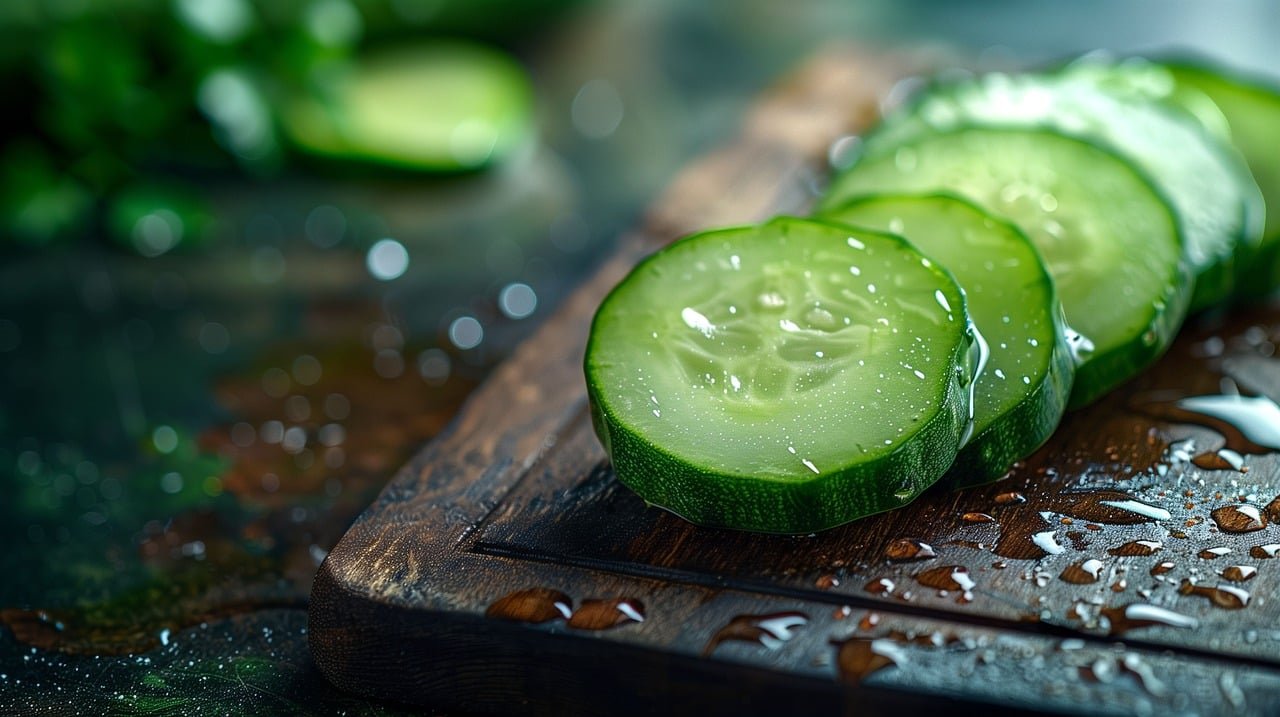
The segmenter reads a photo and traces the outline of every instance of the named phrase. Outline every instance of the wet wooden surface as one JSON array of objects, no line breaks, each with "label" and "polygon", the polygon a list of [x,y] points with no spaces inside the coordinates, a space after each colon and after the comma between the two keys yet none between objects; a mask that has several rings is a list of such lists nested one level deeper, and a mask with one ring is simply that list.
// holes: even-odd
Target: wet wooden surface
[{"label": "wet wooden surface", "polygon": [[[1271,713],[1280,694],[1280,484],[1280,457],[1263,434],[1277,429],[1267,401],[1280,400],[1280,305],[1275,302],[1192,319],[1166,359],[1097,405],[1068,416],[1049,444],[997,484],[962,490],[937,487],[905,508],[812,536],[778,537],[697,528],[646,504],[615,481],[587,419],[581,360],[590,318],[601,297],[644,253],[688,230],[802,210],[821,181],[831,142],[872,122],[878,102],[901,74],[901,63],[834,48],[819,54],[760,102],[729,147],[694,162],[658,202],[643,226],[469,401],[450,429],[407,465],[328,556],[312,594],[310,633],[313,652],[325,675],[340,687],[368,695],[466,711],[648,713],[670,706],[715,713],[880,712],[936,704],[1029,711]],[[1266,400],[1227,402],[1261,413],[1261,428],[1250,431],[1174,405],[1179,398],[1237,393]]]}]

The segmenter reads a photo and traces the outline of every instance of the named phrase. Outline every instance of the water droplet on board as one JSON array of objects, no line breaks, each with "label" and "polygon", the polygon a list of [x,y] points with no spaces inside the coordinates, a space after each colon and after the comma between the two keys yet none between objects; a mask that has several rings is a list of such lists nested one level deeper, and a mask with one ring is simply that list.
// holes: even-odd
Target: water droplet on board
[{"label": "water droplet on board", "polygon": [[1139,655],[1131,653],[1125,655],[1117,661],[1120,671],[1132,675],[1141,687],[1154,696],[1161,696],[1167,692],[1165,684],[1156,677],[1151,667],[1141,659]]},{"label": "water droplet on board", "polygon": [[[1280,407],[1268,397],[1246,397],[1229,390],[1222,395],[1194,396],[1171,401],[1159,400],[1136,404],[1143,412],[1160,419],[1203,426],[1221,434],[1225,440],[1227,453],[1219,452],[1220,457],[1231,463],[1232,454],[1263,454],[1280,449]],[[1192,455],[1173,455],[1176,461],[1192,461]]]},{"label": "water droplet on board", "polygon": [[1022,494],[1018,492],[1005,492],[999,494],[994,497],[994,502],[999,505],[1021,504],[1026,502],[1026,497]]},{"label": "water droplet on board", "polygon": [[1113,636],[1123,634],[1131,630],[1154,626],[1165,626],[1181,628],[1196,628],[1200,624],[1196,619],[1161,607],[1143,603],[1135,603],[1124,606],[1102,608],[1100,613],[1109,622],[1109,634]]},{"label": "water droplet on board", "polygon": [[1175,568],[1176,564],[1171,561],[1163,561],[1158,563],[1151,568],[1150,573],[1153,576],[1158,576],[1166,574]]},{"label": "water droplet on board", "polygon": [[[1087,521],[1085,528],[1094,529],[1100,524],[1129,525],[1171,519],[1170,513],[1162,508],[1146,503],[1127,493],[1113,490],[1097,490],[1089,492],[1064,493],[1050,498],[1042,505],[1008,508],[999,514],[1003,530],[992,551],[1001,557],[1017,559],[1036,559],[1062,551],[1049,528],[1055,512],[1072,520],[1068,521],[1058,519],[1060,523],[1072,523],[1076,520]],[[1071,541],[1077,549],[1085,544],[1082,536],[1078,536]]]},{"label": "water droplet on board", "polygon": [[1223,569],[1220,574],[1225,579],[1234,582],[1245,582],[1257,576],[1257,568],[1252,566],[1238,565],[1234,565]]},{"label": "water droplet on board", "polygon": [[1242,589],[1227,585],[1207,586],[1196,585],[1189,580],[1184,580],[1179,589],[1180,594],[1207,598],[1216,607],[1232,610],[1245,608],[1250,599],[1249,593]]},{"label": "water droplet on board", "polygon": [[891,541],[885,548],[885,558],[894,561],[909,561],[930,559],[936,557],[936,553],[932,546],[919,540],[901,538]]},{"label": "water droplet on board", "polygon": [[1063,511],[1071,516],[1093,522],[1107,524],[1133,524],[1147,522],[1170,520],[1171,514],[1166,510],[1143,502],[1123,493],[1112,491],[1097,491],[1086,496],[1072,504]]},{"label": "water droplet on board", "polygon": [[900,647],[891,640],[854,637],[835,643],[837,650],[836,661],[838,674],[842,680],[857,684],[869,676],[888,667],[906,663],[905,654]]},{"label": "water droplet on board", "polygon": [[1201,559],[1212,560],[1223,556],[1231,552],[1231,548],[1223,546],[1219,547],[1207,548],[1199,552],[1198,555]]},{"label": "water droplet on board", "polygon": [[1127,557],[1148,556],[1153,554],[1158,550],[1162,548],[1162,543],[1157,541],[1145,540],[1135,540],[1107,550],[1110,555],[1122,557]]},{"label": "water droplet on board", "polygon": [[1224,448],[1216,452],[1208,452],[1197,455],[1192,459],[1192,463],[1198,467],[1207,470],[1232,470],[1244,473],[1248,471],[1248,467],[1244,465],[1244,459],[1242,455],[1227,448]]},{"label": "water droplet on board", "polygon": [[1265,528],[1267,524],[1267,518],[1258,507],[1247,504],[1231,504],[1220,507],[1212,511],[1210,515],[1221,531],[1228,533],[1242,533],[1253,532]]},{"label": "water droplet on board", "polygon": [[858,628],[863,631],[868,631],[879,625],[881,618],[880,614],[875,612],[867,612],[859,621]]},{"label": "water droplet on board", "polygon": [[644,604],[638,600],[625,598],[623,599],[589,599],[584,601],[568,620],[568,627],[587,630],[604,630],[630,623],[639,623],[644,621]]},{"label": "water droplet on board", "polygon": [[509,593],[490,605],[484,615],[491,618],[533,623],[542,623],[557,619],[568,619],[572,614],[572,599],[564,593],[550,588],[530,588]]},{"label": "water droplet on board", "polygon": [[1056,542],[1054,531],[1050,530],[1033,534],[1031,537],[1032,542],[1047,555],[1054,555],[1062,553],[1065,549]]},{"label": "water droplet on board", "polygon": [[1063,570],[1059,577],[1065,582],[1076,584],[1092,584],[1099,580],[1104,564],[1099,559],[1088,559],[1069,566]]},{"label": "water droplet on board", "polygon": [[1280,556],[1280,543],[1272,543],[1270,544],[1264,544],[1251,547],[1249,552],[1251,557],[1258,559],[1271,559]]},{"label": "water droplet on board", "polygon": [[863,587],[865,591],[872,594],[885,594],[892,593],[895,587],[894,582],[887,578],[878,578],[870,581]]},{"label": "water droplet on board", "polygon": [[975,587],[975,583],[970,576],[966,567],[959,565],[951,565],[934,568],[920,572],[914,576],[917,582],[927,587],[945,591],[959,591],[966,592],[971,590]]},{"label": "water droplet on board", "polygon": [[840,579],[835,574],[825,574],[818,577],[815,581],[815,587],[822,590],[829,590],[840,585]]},{"label": "water droplet on board", "polygon": [[[1280,451],[1280,405],[1266,397],[1250,397],[1238,395],[1191,396],[1176,402],[1178,408],[1209,418],[1228,423],[1242,434],[1244,438],[1259,446]],[[1241,450],[1229,445],[1234,450]]]},{"label": "water droplet on board", "polygon": [[808,623],[808,617],[803,613],[792,611],[756,615],[740,615],[735,617],[711,637],[703,651],[704,656],[710,656],[720,644],[730,641],[737,641],[755,643],[771,650],[777,649],[794,637],[794,630]]},{"label": "water droplet on board", "polygon": [[962,515],[962,521],[970,524],[989,523],[996,522],[996,519],[992,516],[988,514],[980,512],[967,512]]}]

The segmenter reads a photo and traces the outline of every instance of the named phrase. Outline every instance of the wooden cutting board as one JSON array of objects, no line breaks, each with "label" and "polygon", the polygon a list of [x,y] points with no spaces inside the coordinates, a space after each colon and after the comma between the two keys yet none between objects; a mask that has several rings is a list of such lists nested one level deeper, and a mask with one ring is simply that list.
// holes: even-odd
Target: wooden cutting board
[{"label": "wooden cutting board", "polygon": [[310,638],[317,664],[336,685],[361,694],[454,710],[544,713],[875,713],[945,704],[951,710],[994,704],[1007,711],[1119,713],[1273,713],[1280,691],[1280,504],[1280,457],[1229,423],[1182,411],[1171,403],[1180,396],[1240,393],[1280,399],[1280,307],[1274,303],[1193,319],[1165,360],[1094,407],[1068,416],[1049,444],[997,484],[961,490],[934,489],[906,507],[816,535],[784,538],[699,528],[646,504],[616,481],[589,424],[581,364],[590,318],[603,295],[645,254],[686,231],[804,210],[822,181],[833,141],[868,127],[905,64],[836,47],[819,53],[758,103],[733,144],[691,164],[604,266],[474,394],[450,428],[403,469],[328,556],[317,577],[311,601]]}]

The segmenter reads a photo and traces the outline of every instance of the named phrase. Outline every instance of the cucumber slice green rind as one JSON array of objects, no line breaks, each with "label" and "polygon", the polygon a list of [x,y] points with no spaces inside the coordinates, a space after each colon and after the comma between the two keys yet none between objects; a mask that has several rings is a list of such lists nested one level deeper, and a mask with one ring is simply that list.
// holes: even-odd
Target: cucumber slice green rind
[{"label": "cucumber slice green rind", "polygon": [[314,92],[292,96],[283,105],[279,118],[290,139],[303,150],[322,156],[371,162],[408,169],[441,172],[472,171],[501,160],[527,141],[532,131],[533,95],[530,82],[516,61],[497,51],[468,43],[440,41],[427,46],[387,51],[362,59],[332,75]]},{"label": "cucumber slice green rind", "polygon": [[1280,87],[1268,86],[1261,82],[1234,77],[1227,73],[1189,62],[1171,62],[1164,65],[1172,74],[1178,86],[1170,100],[1189,109],[1185,90],[1189,88],[1201,92],[1214,102],[1226,121],[1232,142],[1243,155],[1263,196],[1266,208],[1262,241],[1252,255],[1243,256],[1237,263],[1237,295],[1246,298],[1268,294],[1280,286]]},{"label": "cucumber slice green rind", "polygon": [[1109,149],[1044,128],[959,127],[950,131],[927,133],[888,152],[865,156],[835,180],[819,207],[823,212],[856,195],[878,192],[955,192],[1020,227],[1036,245],[1055,283],[1069,325],[1093,343],[1093,353],[1080,356],[1068,409],[1086,405],[1143,369],[1167,349],[1185,316],[1192,280],[1182,258],[1179,226],[1161,195],[1136,168]]},{"label": "cucumber slice green rind", "polygon": [[868,195],[825,211],[823,217],[858,227],[889,231],[903,236],[928,257],[950,270],[966,293],[970,315],[990,350],[986,363],[975,383],[973,433],[944,479],[954,487],[975,485],[1002,477],[1014,463],[1032,453],[1052,435],[1064,413],[1075,369],[1062,312],[1052,281],[1032,243],[1017,227],[996,219],[968,201],[952,195]]},{"label": "cucumber slice green rind", "polygon": [[951,276],[900,238],[823,222],[782,217],[759,226],[710,231],[680,240],[643,261],[603,301],[593,321],[584,364],[593,423],[620,480],[648,501],[698,524],[772,533],[811,533],[905,504],[938,479],[952,462],[968,423],[976,343],[962,292]]},{"label": "cucumber slice green rind", "polygon": [[937,84],[921,95],[906,111],[890,116],[863,150],[868,153],[892,151],[893,146],[923,134],[970,124],[1047,127],[1112,148],[1144,172],[1173,206],[1181,224],[1186,257],[1197,278],[1190,309],[1195,310],[1222,302],[1233,290],[1237,247],[1256,245],[1260,239],[1261,196],[1242,158],[1230,146],[1208,133],[1201,124],[1135,91],[1126,91],[1127,70],[1112,63],[1084,60],[1051,74],[989,74],[971,80]]}]

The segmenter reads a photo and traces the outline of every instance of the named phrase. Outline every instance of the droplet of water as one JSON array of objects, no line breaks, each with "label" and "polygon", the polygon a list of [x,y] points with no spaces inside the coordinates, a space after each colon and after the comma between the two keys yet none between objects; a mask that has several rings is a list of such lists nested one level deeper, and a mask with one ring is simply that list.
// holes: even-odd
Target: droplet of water
[{"label": "droplet of water", "polygon": [[738,615],[713,635],[704,648],[703,655],[710,656],[720,644],[729,641],[736,641],[756,643],[770,650],[776,650],[795,636],[794,630],[808,623],[808,617],[803,613],[792,611],[758,615]]},{"label": "droplet of water", "polygon": [[980,523],[989,523],[997,521],[994,517],[988,514],[979,512],[967,512],[962,515],[962,520],[967,523],[971,523],[975,524]]},{"label": "droplet of water", "polygon": [[1267,524],[1267,520],[1261,509],[1256,506],[1247,504],[1228,504],[1214,510],[1209,514],[1221,531],[1228,533],[1243,533],[1252,532],[1264,529]]},{"label": "droplet of water", "polygon": [[1150,540],[1134,540],[1108,550],[1109,555],[1124,557],[1150,556],[1162,548],[1162,543]]},{"label": "droplet of water", "polygon": [[880,614],[873,611],[868,611],[859,621],[858,628],[863,631],[868,631],[879,625],[881,618]]},{"label": "droplet of water", "polygon": [[1255,577],[1258,569],[1252,566],[1240,565],[1234,565],[1223,569],[1220,574],[1225,579],[1234,582],[1245,582]]},{"label": "droplet of water", "polygon": [[1065,549],[1056,542],[1054,531],[1051,530],[1032,534],[1031,539],[1034,544],[1046,553],[1050,555],[1054,555],[1062,553]]},{"label": "droplet of water", "polygon": [[1067,566],[1058,577],[1065,582],[1076,584],[1091,584],[1098,581],[1103,567],[1102,561],[1095,559],[1089,559]]},{"label": "droplet of water", "polygon": [[1271,559],[1280,556],[1280,543],[1272,543],[1254,546],[1250,548],[1250,555],[1256,559]]},{"label": "droplet of water", "polygon": [[1214,606],[1225,609],[1234,610],[1246,607],[1250,599],[1249,593],[1242,589],[1226,585],[1218,585],[1213,587],[1196,585],[1189,580],[1184,580],[1179,589],[1179,593],[1186,595],[1192,595],[1208,599]]},{"label": "droplet of water", "polygon": [[829,590],[840,585],[840,579],[834,574],[824,574],[815,579],[815,587],[822,590]]},{"label": "droplet of water", "polygon": [[1233,470],[1239,472],[1248,472],[1248,467],[1244,466],[1244,458],[1240,453],[1224,447],[1218,451],[1199,454],[1192,459],[1192,463],[1198,467],[1207,470]]},{"label": "droplet of water", "polygon": [[837,647],[836,661],[838,673],[841,679],[855,684],[859,683],[871,675],[888,667],[906,663],[905,652],[891,640],[855,637],[835,643]]},{"label": "droplet of water", "polygon": [[1196,628],[1200,624],[1195,618],[1177,613],[1162,607],[1141,603],[1134,603],[1125,606],[1104,608],[1099,612],[1109,622],[1109,633],[1114,636],[1119,635],[1134,629],[1153,626],[1165,626],[1181,628]]},{"label": "droplet of water", "polygon": [[1169,520],[1172,516],[1167,510],[1142,502],[1124,492],[1102,490],[1085,494],[1062,511],[1073,517],[1097,523],[1126,525],[1147,522]]},{"label": "droplet of water", "polygon": [[870,580],[864,587],[864,590],[869,593],[879,595],[892,593],[895,588],[895,583],[891,580],[887,578],[878,578]]},{"label": "droplet of water", "polygon": [[1249,397],[1237,395],[1192,396],[1178,401],[1176,405],[1180,408],[1224,421],[1236,427],[1247,439],[1267,448],[1280,450],[1280,406],[1268,397]]},{"label": "droplet of water", "polygon": [[509,593],[491,604],[486,611],[486,617],[498,619],[532,623],[542,623],[558,619],[569,619],[572,614],[572,600],[565,593],[549,588],[529,588]]},{"label": "droplet of water", "polygon": [[970,576],[966,567],[959,565],[951,565],[934,568],[920,572],[914,576],[917,582],[927,587],[947,591],[969,591],[975,587],[975,583]]},{"label": "droplet of water", "polygon": [[899,538],[892,541],[886,546],[884,554],[887,559],[894,561],[909,561],[930,559],[936,557],[936,553],[932,546],[919,540],[904,538]]},{"label": "droplet of water", "polygon": [[575,629],[594,630],[605,630],[631,623],[639,623],[644,621],[644,604],[638,600],[627,598],[610,600],[594,599],[584,600],[577,610],[568,618],[568,626]]}]

